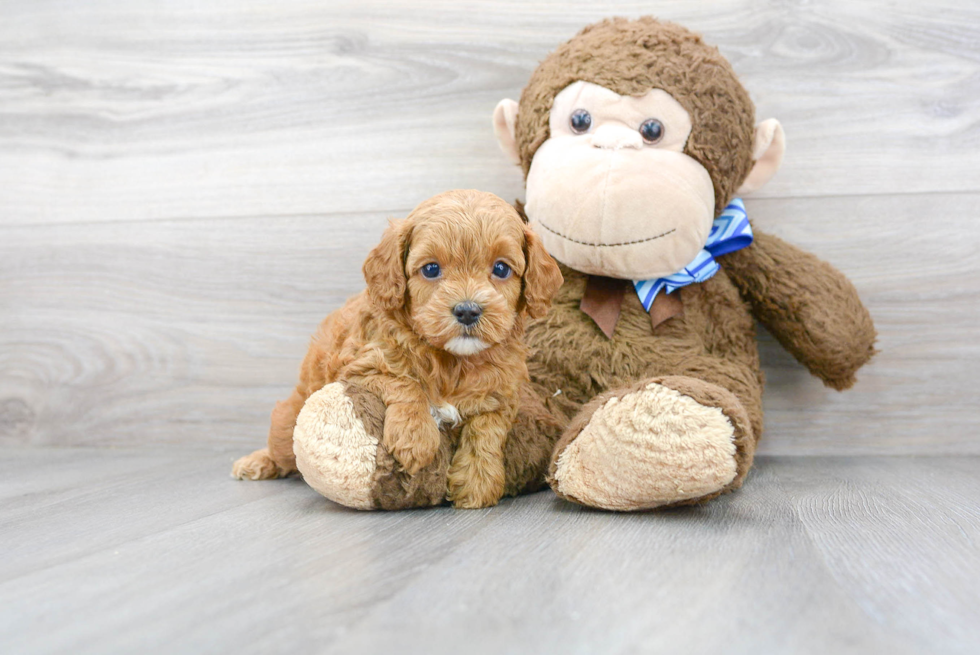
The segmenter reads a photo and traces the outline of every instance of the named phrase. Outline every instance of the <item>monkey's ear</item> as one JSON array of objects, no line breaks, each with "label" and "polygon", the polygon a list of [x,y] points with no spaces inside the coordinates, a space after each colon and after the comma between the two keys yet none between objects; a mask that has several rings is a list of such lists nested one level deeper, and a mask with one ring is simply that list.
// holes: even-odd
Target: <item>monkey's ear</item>
[{"label": "monkey's ear", "polygon": [[563,277],[556,262],[546,250],[538,236],[531,229],[525,228],[525,254],[526,264],[523,283],[523,299],[527,314],[534,318],[540,318],[546,315],[551,304],[552,299],[564,282]]},{"label": "monkey's ear", "polygon": [[410,230],[407,218],[400,220],[392,220],[383,235],[381,241],[369,254],[363,265],[363,273],[367,286],[368,296],[376,306],[385,311],[393,311],[404,306],[406,287],[406,279],[404,269],[404,259],[406,252],[406,246]]},{"label": "monkey's ear", "polygon": [[780,166],[785,149],[785,135],[780,123],[775,119],[768,119],[756,125],[752,157],[754,161],[753,167],[744,181],[736,192],[740,194],[750,193],[759,189],[773,177]]},{"label": "monkey's ear", "polygon": [[502,150],[515,165],[520,165],[521,161],[516,139],[516,122],[519,109],[519,103],[510,99],[504,99],[499,102],[494,110],[492,122],[495,135]]}]

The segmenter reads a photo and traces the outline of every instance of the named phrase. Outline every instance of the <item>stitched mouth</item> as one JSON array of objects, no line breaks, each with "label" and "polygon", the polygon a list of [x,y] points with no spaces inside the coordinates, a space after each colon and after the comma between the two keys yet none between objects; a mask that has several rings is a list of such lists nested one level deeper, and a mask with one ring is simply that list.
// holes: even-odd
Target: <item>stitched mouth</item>
[{"label": "stitched mouth", "polygon": [[541,225],[547,231],[568,241],[583,245],[597,247],[615,247],[633,245],[652,241],[667,236],[676,231],[676,227],[657,235],[645,238],[617,243],[605,243],[589,242],[580,240],[570,237],[555,230],[539,220],[536,222]]}]

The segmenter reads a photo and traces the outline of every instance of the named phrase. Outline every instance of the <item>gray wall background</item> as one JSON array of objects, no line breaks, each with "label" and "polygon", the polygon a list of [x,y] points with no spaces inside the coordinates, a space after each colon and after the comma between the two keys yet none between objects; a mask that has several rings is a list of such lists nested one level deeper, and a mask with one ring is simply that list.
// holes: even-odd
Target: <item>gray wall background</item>
[{"label": "gray wall background", "polygon": [[789,139],[784,167],[770,185],[746,201],[753,223],[833,262],[854,281],[879,325],[881,353],[845,395],[827,390],[762,333],[768,424],[761,451],[768,454],[980,453],[980,275],[980,7],[974,2],[544,2],[389,2],[129,0],[77,2],[0,2],[0,440],[2,444],[121,446],[171,443],[248,449],[263,443],[272,403],[287,394],[317,321],[363,286],[359,266],[390,216],[403,216],[421,199],[453,187],[481,188],[510,199],[523,197],[521,173],[497,150],[488,118],[500,97],[516,97],[538,60],[582,26],[605,16],[655,13],[700,31],[730,59],[757,103],[759,118],[778,117]]}]

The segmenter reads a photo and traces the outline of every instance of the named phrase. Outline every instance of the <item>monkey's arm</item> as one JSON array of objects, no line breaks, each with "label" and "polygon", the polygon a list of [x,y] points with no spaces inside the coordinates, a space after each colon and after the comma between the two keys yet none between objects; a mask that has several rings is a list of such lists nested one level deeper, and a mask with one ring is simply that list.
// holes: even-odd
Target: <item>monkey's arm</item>
[{"label": "monkey's arm", "polygon": [[840,272],[829,264],[773,236],[756,231],[753,245],[723,256],[719,261],[752,308],[754,315],[792,355],[828,386],[838,390],[847,389],[855,383],[855,372],[873,356],[876,332],[871,318],[852,283]]}]

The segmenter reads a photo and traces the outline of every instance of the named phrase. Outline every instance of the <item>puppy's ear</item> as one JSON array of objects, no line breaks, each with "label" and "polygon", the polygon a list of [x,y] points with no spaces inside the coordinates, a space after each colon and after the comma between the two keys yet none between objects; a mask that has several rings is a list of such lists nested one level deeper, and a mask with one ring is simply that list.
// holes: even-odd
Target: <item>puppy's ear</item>
[{"label": "puppy's ear", "polygon": [[406,284],[404,265],[410,229],[408,219],[391,220],[380,242],[369,254],[363,265],[363,273],[367,286],[368,295],[374,304],[384,311],[391,311],[402,308],[405,302]]},{"label": "puppy's ear", "polygon": [[526,265],[523,282],[523,299],[527,313],[533,318],[540,318],[546,315],[551,304],[553,298],[563,283],[563,278],[557,264],[544,247],[538,236],[528,228],[525,228],[525,253]]}]

